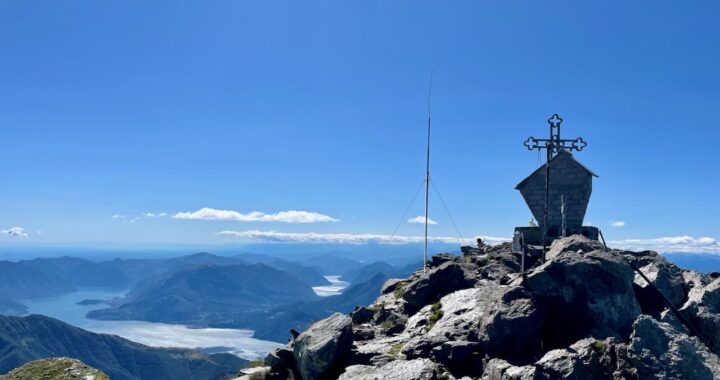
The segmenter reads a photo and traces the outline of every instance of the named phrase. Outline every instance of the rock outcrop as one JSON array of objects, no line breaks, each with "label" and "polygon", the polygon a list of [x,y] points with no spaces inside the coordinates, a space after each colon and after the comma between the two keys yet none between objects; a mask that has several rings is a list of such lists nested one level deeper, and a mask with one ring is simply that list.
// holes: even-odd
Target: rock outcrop
[{"label": "rock outcrop", "polygon": [[[446,254],[434,255],[426,272],[419,271],[408,278],[388,280],[373,305],[357,307],[351,316],[335,315],[314,325],[267,358],[271,379],[414,380],[460,379],[464,380],[623,379],[720,379],[720,279],[678,268],[653,252],[606,251],[600,243],[577,235],[554,242],[544,261],[537,257],[527,260],[526,276],[521,276],[519,258],[512,253],[509,244],[463,250],[463,257]],[[635,272],[638,267],[645,277]]]},{"label": "rock outcrop", "polygon": [[606,337],[608,336],[625,337],[629,336],[634,321],[641,312],[640,306],[635,297],[633,286],[634,273],[632,268],[624,262],[622,256],[612,253],[600,251],[582,253],[572,250],[558,253],[550,260],[532,270],[528,276],[525,286],[528,291],[538,303],[543,305],[548,312],[543,333],[544,340],[553,348],[570,344],[587,335]]},{"label": "rock outcrop", "polygon": [[350,317],[337,313],[332,316],[311,326],[308,330],[299,335],[293,342],[293,356],[297,365],[298,371],[303,379],[315,379],[328,378],[338,367],[348,355],[352,347],[353,337]]},{"label": "rock outcrop", "polygon": [[0,375],[0,380],[39,380],[43,379],[54,380],[109,380],[109,377],[103,372],[88,366],[79,360],[63,357],[37,360],[30,362],[16,369],[5,375]]}]

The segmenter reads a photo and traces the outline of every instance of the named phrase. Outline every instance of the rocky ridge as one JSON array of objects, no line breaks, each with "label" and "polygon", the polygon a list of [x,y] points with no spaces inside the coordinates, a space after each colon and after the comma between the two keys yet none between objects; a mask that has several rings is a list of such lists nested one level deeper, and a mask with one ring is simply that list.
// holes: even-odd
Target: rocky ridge
[{"label": "rocky ridge", "polygon": [[108,376],[102,372],[86,365],[82,362],[75,359],[63,357],[51,358],[33,361],[26,364],[19,368],[12,371],[6,375],[0,375],[0,380],[98,380],[109,380]]},{"label": "rocky ridge", "polygon": [[[371,305],[356,308],[350,315],[336,314],[313,325],[301,334],[296,333],[288,345],[269,354],[266,361],[266,379],[417,380],[464,379],[503,380],[578,379],[720,379],[720,277],[716,274],[707,275],[680,269],[655,252],[605,251],[600,243],[577,235],[553,242],[544,262],[530,256],[525,279],[521,277],[519,257],[512,253],[509,244],[464,250],[464,257],[447,254],[434,255],[425,274],[420,270],[408,278],[387,280],[378,299]],[[665,299],[679,310],[679,316],[672,312]],[[634,271],[639,267],[648,281]]]}]

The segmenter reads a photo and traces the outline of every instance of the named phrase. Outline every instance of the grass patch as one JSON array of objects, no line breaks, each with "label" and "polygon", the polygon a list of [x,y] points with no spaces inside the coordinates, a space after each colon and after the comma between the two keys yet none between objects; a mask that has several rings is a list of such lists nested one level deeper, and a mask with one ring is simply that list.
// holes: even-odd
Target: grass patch
[{"label": "grass patch", "polygon": [[399,283],[393,293],[397,299],[399,299],[403,296],[405,292],[405,288],[400,284]]},{"label": "grass patch", "polygon": [[396,322],[391,320],[386,320],[381,323],[381,327],[384,332],[386,332],[396,326]]},{"label": "grass patch", "polygon": [[591,342],[591,346],[596,352],[601,353],[605,352],[606,348],[605,342],[601,340],[595,340],[592,344]]},{"label": "grass patch", "polygon": [[442,305],[439,301],[431,306],[431,313],[429,317],[428,318],[428,324],[426,327],[426,331],[430,331],[434,326],[437,322],[439,320],[443,317],[444,313],[442,309]]},{"label": "grass patch", "polygon": [[265,365],[264,361],[262,360],[253,360],[248,363],[247,368],[251,368],[264,367]]},{"label": "grass patch", "polygon": [[389,354],[394,355],[394,356],[399,354],[404,346],[404,344],[403,343],[400,343],[393,345],[388,352]]}]

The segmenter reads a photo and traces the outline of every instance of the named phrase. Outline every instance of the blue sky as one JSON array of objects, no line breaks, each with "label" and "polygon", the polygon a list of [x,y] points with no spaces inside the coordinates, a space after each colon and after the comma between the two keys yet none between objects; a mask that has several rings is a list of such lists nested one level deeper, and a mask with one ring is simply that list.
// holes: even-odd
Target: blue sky
[{"label": "blue sky", "polygon": [[[545,137],[547,117],[556,112],[564,118],[563,135],[585,137],[590,146],[575,157],[599,174],[586,220],[604,229],[610,240],[640,239],[637,244],[677,251],[673,244],[699,251],[720,251],[718,244],[718,121],[720,114],[720,33],[717,2],[622,1],[330,2],[173,2],[22,1],[0,3],[0,172],[1,245],[145,246],[239,244],[245,239],[216,233],[230,231],[294,240],[310,236],[357,239],[356,234],[390,235],[423,178],[427,90],[430,73],[434,72],[432,96],[433,132],[433,178],[464,236],[510,237],[514,226],[526,224],[531,215],[514,186],[537,166],[537,154],[526,151],[521,143],[530,135]],[[436,197],[431,198],[431,236],[458,236]],[[402,222],[397,236],[421,236],[422,225]],[[405,220],[422,214],[422,203],[418,198]],[[232,212],[192,214],[204,208]],[[232,220],[197,220],[201,215]],[[304,210],[306,214],[276,214]]]}]

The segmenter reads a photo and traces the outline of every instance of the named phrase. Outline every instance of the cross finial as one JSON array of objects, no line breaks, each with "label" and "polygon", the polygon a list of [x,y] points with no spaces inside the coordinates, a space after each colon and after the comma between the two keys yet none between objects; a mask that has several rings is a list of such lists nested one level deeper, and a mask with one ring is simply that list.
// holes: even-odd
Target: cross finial
[{"label": "cross finial", "polygon": [[582,138],[568,139],[561,138],[560,128],[563,120],[556,112],[547,121],[550,127],[550,135],[548,139],[539,139],[534,137],[530,137],[524,142],[524,146],[529,150],[538,150],[547,149],[549,152],[549,159],[561,150],[574,151],[582,151],[588,144]]},{"label": "cross finial", "polygon": [[548,119],[548,122],[552,128],[556,128],[561,126],[560,125],[563,121],[563,120],[559,115],[555,113]]}]

